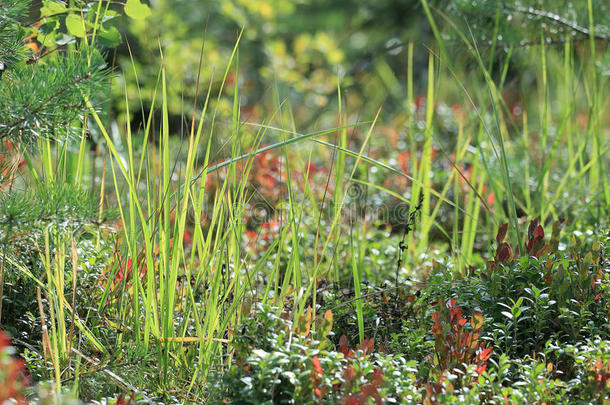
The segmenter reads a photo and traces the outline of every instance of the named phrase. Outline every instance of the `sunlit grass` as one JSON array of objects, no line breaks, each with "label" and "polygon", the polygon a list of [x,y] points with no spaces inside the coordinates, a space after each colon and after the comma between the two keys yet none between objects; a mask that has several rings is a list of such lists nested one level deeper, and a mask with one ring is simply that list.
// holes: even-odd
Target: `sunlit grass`
[{"label": "sunlit grass", "polygon": [[[205,100],[200,108],[195,104],[189,126],[182,135],[186,151],[180,156],[174,155],[175,134],[170,134],[167,71],[162,65],[144,129],[136,137],[129,124],[115,134],[84,93],[89,109],[76,150],[68,150],[69,142],[41,140],[39,163],[28,156],[29,175],[36,184],[62,182],[83,185],[91,175],[85,133],[86,121],[94,122],[103,136],[106,152],[101,169],[99,219],[111,198],[118,211],[117,239],[107,272],[111,281],[122,271],[124,278],[118,287],[109,281],[101,286],[100,301],[91,304],[104,324],[87,325],[88,317],[79,318],[74,296],[80,277],[75,239],[49,229],[39,250],[45,274],[39,278],[19,263],[10,263],[39,286],[39,305],[45,328],[42,344],[57,392],[68,386],[77,391],[82,357],[72,349],[85,344],[110,363],[123,356],[159,365],[146,391],[178,391],[197,402],[205,401],[207,376],[231,364],[231,339],[255,302],[270,303],[297,321],[311,310],[316,318],[324,313],[318,285],[324,280],[353,289],[359,342],[364,342],[367,328],[362,286],[366,282],[394,281],[397,287],[407,273],[419,282],[430,268],[434,249],[452,257],[456,278],[464,275],[469,267],[487,260],[485,249],[475,247],[476,238],[493,236],[500,223],[510,222],[509,237],[523,250],[525,237],[519,211],[544,222],[579,215],[598,200],[598,220],[609,212],[610,194],[607,178],[609,144],[605,122],[607,79],[595,71],[596,44],[592,37],[589,50],[593,60],[575,67],[574,46],[567,40],[562,50],[549,48],[543,41],[532,51],[537,87],[525,95],[518,123],[502,96],[513,49],[503,55],[499,77],[493,70],[494,49],[485,61],[474,37],[453,27],[467,50],[472,72],[454,63],[435,22],[439,18],[451,20],[422,2],[436,38],[436,47],[426,50],[427,66],[425,78],[413,76],[414,45],[408,44],[406,85],[387,97],[407,97],[401,105],[409,163],[408,172],[369,152],[372,143],[385,143],[381,130],[383,106],[375,106],[375,115],[350,123],[345,93],[338,82],[336,127],[303,131],[298,128],[290,101],[275,94],[275,111],[260,122],[246,122],[241,114],[239,79],[239,38],[235,45],[216,94],[212,94],[212,83],[198,83]],[[372,253],[368,235],[383,224],[373,214],[346,214],[354,202],[349,193],[353,184],[365,189],[361,200],[374,193],[405,205],[407,215],[422,204],[412,228],[406,237],[405,257],[395,275],[394,268],[368,269],[364,259]],[[257,174],[255,162],[267,152],[280,156],[285,175],[277,186],[287,190],[287,200],[278,203],[280,229],[263,252],[255,258],[243,247],[250,228],[250,179]],[[446,98],[461,100],[455,140],[442,133],[437,108]],[[231,122],[217,121],[229,74],[233,75]],[[310,185],[310,167],[321,160],[328,168],[325,185]],[[423,117],[416,116],[415,88],[426,88]],[[377,183],[372,172],[403,181],[406,187]],[[224,145],[225,158],[219,160],[211,154],[214,141]],[[382,82],[399,83],[391,70],[380,68]],[[584,128],[576,122],[578,113],[588,116]],[[443,182],[434,181],[433,175],[448,170]],[[73,382],[62,382],[65,369],[72,373]],[[124,115],[130,123],[129,101],[126,95]],[[153,122],[154,112],[160,108],[161,124]],[[591,0],[588,4],[593,33]],[[217,175],[216,187],[208,184]],[[581,206],[575,213],[574,200]]]}]

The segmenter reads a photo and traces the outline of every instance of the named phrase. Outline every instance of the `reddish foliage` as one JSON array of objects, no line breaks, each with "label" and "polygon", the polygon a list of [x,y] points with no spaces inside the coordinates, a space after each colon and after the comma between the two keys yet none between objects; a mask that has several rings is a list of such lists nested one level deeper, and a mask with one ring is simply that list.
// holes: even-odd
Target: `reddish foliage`
[{"label": "reddish foliage", "polygon": [[438,381],[434,382],[430,382],[426,384],[426,389],[422,396],[422,404],[427,405],[437,404],[437,396],[443,393],[447,389],[452,390],[453,388],[451,383],[447,382],[447,378],[445,375],[441,375]]},{"label": "reddish foliage", "polygon": [[23,360],[18,360],[11,357],[8,352],[10,345],[10,341],[8,337],[4,332],[0,331],[0,403],[8,403],[11,399],[15,400],[17,404],[27,404],[23,391],[28,384],[28,380],[25,369],[25,364]]},{"label": "reddish foliage", "polygon": [[[543,257],[558,251],[561,223],[557,222],[553,224],[551,237],[548,243],[545,240],[545,233],[543,228],[540,224],[540,218],[535,218],[529,224],[525,246],[524,253],[537,258]],[[488,262],[487,276],[500,264],[512,264],[519,255],[519,248],[517,247],[514,254],[508,241],[505,241],[508,229],[508,223],[504,223],[498,230],[496,238],[496,253],[494,259]],[[552,275],[550,270],[553,264],[552,258],[548,258],[545,266],[547,270],[544,276],[544,279],[549,285],[552,280]]]},{"label": "reddish foliage", "polygon": [[326,395],[327,391],[327,387],[320,387],[321,378],[324,374],[324,371],[320,363],[318,356],[314,356],[312,360],[313,369],[312,378],[313,376],[313,381],[314,395],[318,398],[322,399]]},{"label": "reddish foliage", "polygon": [[397,161],[401,168],[404,173],[408,174],[409,172],[409,164],[411,159],[411,155],[410,151],[400,152],[397,158]]},{"label": "reddish foliage", "polygon": [[[366,404],[368,399],[372,398],[376,404],[382,404],[382,399],[379,390],[384,381],[383,373],[381,369],[374,369],[367,382],[359,387],[357,385],[364,375],[354,367],[355,362],[368,356],[374,350],[374,339],[365,339],[361,345],[355,350],[349,348],[346,336],[341,336],[338,350],[349,360],[342,371],[343,381],[334,385],[332,388],[336,393],[338,391],[344,395],[340,403],[343,404],[352,404],[359,405]],[[320,401],[324,399],[327,392],[324,388],[320,388],[320,378],[324,372],[317,356],[312,359],[313,371],[313,383],[314,393],[316,397]],[[357,391],[353,393],[355,386]]]},{"label": "reddish foliage", "polygon": [[[284,192],[287,190],[279,185],[286,179],[286,168],[282,158],[281,158],[272,150],[268,150],[255,155],[251,158],[245,159],[236,163],[236,173],[243,174],[249,171],[248,184],[253,188],[268,201],[275,201],[282,197]],[[216,188],[221,185],[228,173],[226,167],[209,174],[206,180],[206,187],[211,187]],[[261,145],[261,148],[267,147],[269,145]],[[217,163],[223,163],[222,160]]]},{"label": "reddish foliage", "polygon": [[545,236],[543,228],[541,225],[539,225],[540,218],[536,218],[530,222],[528,229],[528,240],[526,244],[526,252],[531,256],[540,257],[551,252],[550,247],[545,243],[544,238]]},{"label": "reddish foliage", "polygon": [[187,246],[191,246],[193,242],[193,238],[191,234],[188,230],[185,229],[183,235],[183,243]]},{"label": "reddish foliage", "polygon": [[[447,302],[439,301],[439,310],[432,315],[434,321],[432,331],[435,339],[436,361],[440,375],[447,371],[463,377],[466,373],[466,366],[475,365],[478,376],[486,370],[486,362],[491,357],[492,348],[486,348],[484,344],[480,342],[481,329],[483,325],[483,315],[476,310],[469,321],[464,317],[460,308],[456,306],[456,301],[453,299]],[[468,321],[470,326],[466,328]]]},{"label": "reddish foliage", "polygon": [[[339,341],[339,352],[343,353],[346,358],[351,358],[351,359],[355,358],[355,351],[351,349],[347,346],[349,345],[347,337],[344,335],[342,335]],[[361,351],[363,356],[372,353],[374,348],[374,338],[364,338],[364,341],[356,349],[356,351]]]},{"label": "reddish foliage", "polygon": [[[559,225],[553,225],[553,234],[550,245],[545,242],[545,235],[543,227],[539,223],[541,218],[536,218],[530,222],[528,229],[528,238],[525,247],[525,254],[539,258],[552,252],[558,243]],[[505,240],[508,229],[508,223],[504,223],[498,230],[496,238],[496,254],[493,260],[489,262],[489,269],[491,270],[501,263],[509,264],[513,262],[514,257],[519,255],[518,248],[514,256],[510,245]]]},{"label": "reddish foliage", "polygon": [[119,395],[118,399],[117,397],[116,405],[135,405],[136,403],[135,399],[135,395],[136,394],[132,393],[129,399],[126,399],[124,395],[124,394]]},{"label": "reddish foliage", "polygon": [[606,390],[610,390],[610,359],[605,364],[600,356],[592,366],[590,371],[592,375],[592,379],[595,386],[596,392],[606,392]]},{"label": "reddish foliage", "polygon": [[426,96],[423,94],[419,94],[421,95],[416,96],[415,101],[414,99],[416,110],[417,111],[422,110],[425,106],[426,100]]},{"label": "reddish foliage", "polygon": [[507,264],[512,262],[513,258],[513,253],[511,248],[509,244],[505,240],[508,229],[508,223],[504,223],[498,230],[496,238],[496,253],[494,259],[488,262],[488,270],[490,271],[495,268],[499,264]]}]

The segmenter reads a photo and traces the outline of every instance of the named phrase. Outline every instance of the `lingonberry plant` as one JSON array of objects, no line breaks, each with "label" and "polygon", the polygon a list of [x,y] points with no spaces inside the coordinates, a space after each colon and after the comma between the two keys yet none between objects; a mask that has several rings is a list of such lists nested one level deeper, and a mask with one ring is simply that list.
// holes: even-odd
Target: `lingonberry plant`
[{"label": "lingonberry plant", "polygon": [[[435,356],[434,363],[439,377],[446,373],[457,375],[459,384],[464,380],[467,384],[486,370],[488,360],[492,353],[492,348],[481,341],[482,329],[484,321],[481,311],[474,311],[470,319],[465,318],[461,310],[456,304],[455,298],[446,302],[440,301],[438,305],[438,310],[432,315],[434,323],[432,329],[435,342]],[[469,366],[474,366],[475,375],[470,375]]]}]

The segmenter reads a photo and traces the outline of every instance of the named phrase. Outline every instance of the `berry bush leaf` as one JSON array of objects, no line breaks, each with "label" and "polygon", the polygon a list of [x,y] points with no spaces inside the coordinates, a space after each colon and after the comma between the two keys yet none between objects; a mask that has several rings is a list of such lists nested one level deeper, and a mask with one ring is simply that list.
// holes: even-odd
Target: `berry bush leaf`
[{"label": "berry bush leaf", "polygon": [[152,12],[149,6],[145,4],[142,4],[140,0],[127,0],[126,4],[124,8],[125,13],[130,17],[134,19],[145,19],[149,17],[152,13]]},{"label": "berry bush leaf", "polygon": [[76,14],[69,14],[66,18],[66,26],[70,35],[77,37],[82,38],[86,36],[86,31],[82,21],[81,17]]}]

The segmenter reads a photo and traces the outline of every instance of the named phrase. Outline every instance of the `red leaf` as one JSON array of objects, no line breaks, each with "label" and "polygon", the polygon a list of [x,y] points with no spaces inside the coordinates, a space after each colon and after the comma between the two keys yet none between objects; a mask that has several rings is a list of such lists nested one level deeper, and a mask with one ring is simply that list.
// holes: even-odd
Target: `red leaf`
[{"label": "red leaf", "polygon": [[551,251],[550,246],[548,245],[544,245],[543,248],[542,248],[536,252],[535,256],[538,258],[539,258],[550,253]]},{"label": "red leaf", "polygon": [[192,245],[193,239],[191,234],[188,230],[184,230],[183,237],[183,242],[188,246]]},{"label": "red leaf", "polygon": [[7,335],[4,333],[0,331],[0,350],[1,350],[10,345],[10,341]]},{"label": "red leaf", "polygon": [[532,240],[534,238],[534,234],[536,229],[539,224],[540,219],[538,218],[534,218],[536,219],[531,220],[530,224],[528,228],[528,240]]},{"label": "red leaf", "polygon": [[469,343],[469,347],[472,349],[474,349],[476,348],[478,344],[479,334],[477,333],[473,333],[471,337],[472,339],[473,340]]},{"label": "red leaf", "polygon": [[501,263],[503,263],[509,260],[511,256],[511,250],[508,244],[504,243],[499,247],[499,250],[497,254],[497,261]]},{"label": "red leaf", "polygon": [[360,403],[356,397],[357,396],[351,395],[347,397],[343,403],[346,405],[360,405]]},{"label": "red leaf", "polygon": [[376,387],[377,386],[381,386],[381,385],[383,382],[383,371],[380,369],[378,368],[373,371],[373,375],[372,380]]},{"label": "red leaf", "polygon": [[535,228],[534,233],[534,235],[533,235],[535,239],[541,238],[542,240],[544,237],[544,231],[542,226],[540,225],[539,225]]},{"label": "red leaf", "polygon": [[467,332],[462,335],[460,339],[459,346],[461,348],[468,348],[472,345],[471,344],[473,337],[472,333]]},{"label": "red leaf", "polygon": [[346,382],[347,383],[351,385],[355,375],[353,366],[349,365],[348,365],[345,370],[344,373],[344,378]]},{"label": "red leaf", "polygon": [[366,399],[370,398],[368,397],[373,397],[375,400],[376,404],[381,405],[382,401],[377,389],[378,388],[371,384],[367,385],[363,386],[361,390],[362,394],[361,403],[364,404],[366,403]]},{"label": "red leaf", "polygon": [[372,352],[374,348],[374,342],[375,342],[374,338],[365,338],[362,343],[360,347],[360,348],[364,353],[365,355],[371,353],[373,353]]},{"label": "red leaf", "polygon": [[350,357],[351,353],[351,351],[348,347],[349,343],[347,337],[344,335],[342,335],[339,341],[339,351],[344,354],[345,358]]},{"label": "red leaf", "polygon": [[324,373],[323,369],[322,369],[318,356],[314,356],[312,360],[313,368],[314,368],[314,372],[319,375],[323,375]]},{"label": "red leaf", "polygon": [[508,223],[503,223],[505,224],[501,225],[499,229],[496,237],[496,241],[498,246],[503,242],[506,236],[508,227]]},{"label": "red leaf", "polygon": [[470,322],[473,329],[477,330],[481,328],[483,324],[483,315],[479,310],[475,310],[471,318]]},{"label": "red leaf", "polygon": [[479,358],[482,362],[486,362],[490,357],[491,355],[492,349],[491,347],[484,350],[479,354]]}]

